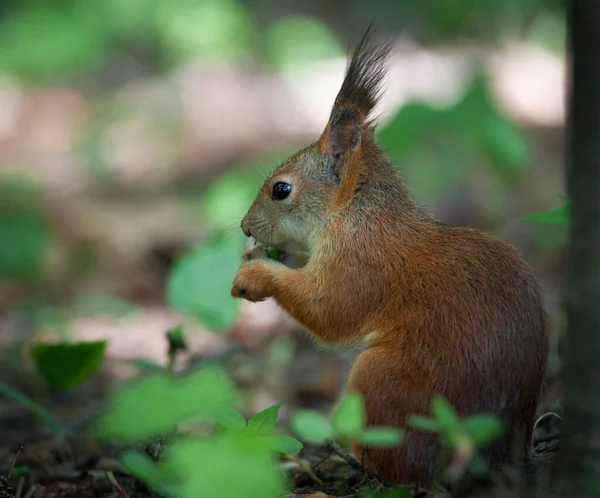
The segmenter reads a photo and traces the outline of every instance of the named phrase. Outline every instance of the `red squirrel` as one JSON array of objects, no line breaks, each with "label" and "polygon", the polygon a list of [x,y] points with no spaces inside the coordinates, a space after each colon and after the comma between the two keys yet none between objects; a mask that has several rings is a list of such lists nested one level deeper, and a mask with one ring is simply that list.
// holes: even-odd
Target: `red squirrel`
[{"label": "red squirrel", "polygon": [[[443,395],[463,417],[475,413],[493,413],[503,422],[504,434],[480,453],[492,470],[516,458],[527,459],[549,351],[549,323],[544,310],[541,290],[530,267],[512,246],[496,237],[468,228],[451,226],[439,221],[416,203],[376,140],[371,113],[378,100],[391,48],[389,43],[375,44],[370,27],[352,54],[326,126],[320,138],[285,161],[266,180],[241,224],[242,231],[259,244],[244,254],[231,291],[233,297],[256,302],[271,297],[323,345],[361,347],[348,378],[348,391],[360,393],[365,401],[368,426],[394,426],[406,431],[403,445],[390,449],[352,447],[362,464],[387,479],[402,484],[431,485],[440,450],[437,437],[407,427],[407,418],[412,414],[429,415],[432,396]],[[264,248],[270,245],[292,249],[292,265],[268,258]]]}]

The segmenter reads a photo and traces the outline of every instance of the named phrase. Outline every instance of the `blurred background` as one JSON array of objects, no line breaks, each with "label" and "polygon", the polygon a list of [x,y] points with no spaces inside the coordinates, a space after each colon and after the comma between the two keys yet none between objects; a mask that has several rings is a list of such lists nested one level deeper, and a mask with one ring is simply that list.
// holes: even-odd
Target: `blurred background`
[{"label": "blurred background", "polygon": [[[60,420],[76,421],[96,412],[116,381],[163,366],[167,362],[165,332],[183,322],[189,347],[179,358],[178,369],[211,358],[223,359],[246,395],[248,413],[282,401],[282,417],[297,407],[328,408],[342,390],[348,362],[319,349],[271,302],[255,304],[234,302],[228,294],[245,242],[238,225],[268,171],[320,135],[343,77],[347,55],[373,19],[381,36],[391,37],[395,43],[384,97],[378,110],[379,138],[415,196],[441,220],[489,231],[516,245],[535,270],[544,288],[549,314],[558,329],[564,227],[523,220],[524,216],[559,207],[563,201],[564,14],[560,0],[383,0],[379,1],[157,0],[4,0],[0,5],[0,377],[0,441],[22,444],[44,428],[15,399],[13,388],[44,405]],[[49,384],[30,352],[38,341],[105,341],[106,357],[95,371],[69,390]]]}]

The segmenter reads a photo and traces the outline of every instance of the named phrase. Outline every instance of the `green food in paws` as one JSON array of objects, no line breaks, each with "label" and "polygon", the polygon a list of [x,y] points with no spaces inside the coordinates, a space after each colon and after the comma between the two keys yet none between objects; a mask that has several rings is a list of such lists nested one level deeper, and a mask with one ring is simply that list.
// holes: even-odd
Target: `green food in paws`
[{"label": "green food in paws", "polygon": [[267,246],[265,247],[267,255],[270,259],[278,260],[279,258],[279,249],[275,246]]}]

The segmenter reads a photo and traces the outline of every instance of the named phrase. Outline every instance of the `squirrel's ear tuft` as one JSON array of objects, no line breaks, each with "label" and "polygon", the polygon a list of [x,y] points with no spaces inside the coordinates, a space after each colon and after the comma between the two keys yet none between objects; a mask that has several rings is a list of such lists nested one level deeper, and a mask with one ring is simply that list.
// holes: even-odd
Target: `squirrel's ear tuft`
[{"label": "squirrel's ear tuft", "polygon": [[379,100],[382,85],[386,70],[386,65],[391,49],[391,43],[387,42],[377,45],[372,42],[372,25],[370,25],[360,42],[352,54],[346,70],[345,78],[333,106],[328,124],[320,140],[320,147],[323,152],[340,155],[356,146],[359,142],[362,131],[368,126],[369,115]]}]

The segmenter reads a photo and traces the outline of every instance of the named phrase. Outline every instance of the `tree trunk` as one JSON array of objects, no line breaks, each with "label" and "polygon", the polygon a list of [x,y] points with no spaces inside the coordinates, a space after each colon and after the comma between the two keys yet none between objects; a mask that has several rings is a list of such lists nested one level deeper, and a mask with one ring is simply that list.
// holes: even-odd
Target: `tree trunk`
[{"label": "tree trunk", "polygon": [[553,465],[553,488],[562,497],[600,496],[600,0],[571,0],[569,4],[568,21],[569,40],[568,145],[566,178],[571,210],[571,221],[567,251],[566,308],[568,325],[564,340],[563,361],[564,408],[565,426],[560,452]]}]

